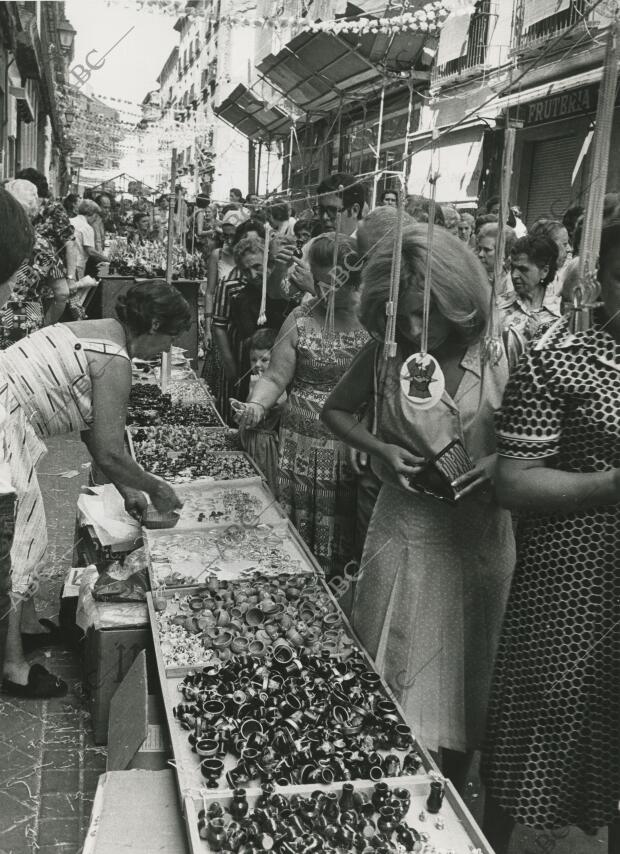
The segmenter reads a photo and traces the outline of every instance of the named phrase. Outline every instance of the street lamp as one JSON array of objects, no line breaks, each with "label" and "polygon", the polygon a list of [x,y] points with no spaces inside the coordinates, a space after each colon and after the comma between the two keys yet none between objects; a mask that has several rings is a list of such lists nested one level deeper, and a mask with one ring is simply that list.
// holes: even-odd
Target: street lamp
[{"label": "street lamp", "polygon": [[76,117],[76,112],[72,106],[69,106],[65,111],[65,122],[68,129],[70,129]]},{"label": "street lamp", "polygon": [[73,47],[75,36],[77,31],[73,28],[70,22],[66,18],[57,25],[57,31],[62,51],[65,56],[70,56]]}]

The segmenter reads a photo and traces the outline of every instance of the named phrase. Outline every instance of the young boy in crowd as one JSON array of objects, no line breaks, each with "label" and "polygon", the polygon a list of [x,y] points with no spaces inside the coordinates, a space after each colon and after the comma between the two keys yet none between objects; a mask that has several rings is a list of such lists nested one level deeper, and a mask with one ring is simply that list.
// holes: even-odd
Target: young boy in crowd
[{"label": "young boy in crowd", "polygon": [[[240,437],[243,448],[254,460],[263,473],[271,489],[275,492],[277,488],[278,450],[278,438],[277,434],[282,408],[286,400],[286,393],[284,393],[273,408],[267,412],[258,426],[241,432]],[[278,331],[268,328],[260,328],[249,338],[249,358],[251,371],[248,401],[251,397],[254,385],[269,366],[272,351],[277,339]],[[239,407],[238,414],[242,411]]]}]

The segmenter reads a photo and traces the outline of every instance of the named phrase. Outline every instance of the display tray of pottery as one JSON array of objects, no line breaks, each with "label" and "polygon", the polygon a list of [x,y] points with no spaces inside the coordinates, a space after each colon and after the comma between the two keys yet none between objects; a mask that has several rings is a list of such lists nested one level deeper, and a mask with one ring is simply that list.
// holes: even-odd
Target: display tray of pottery
[{"label": "display tray of pottery", "polygon": [[305,653],[326,654],[345,661],[355,648],[346,620],[322,579],[312,575],[295,575],[265,576],[258,573],[243,581],[227,581],[213,577],[202,586],[183,591],[156,591],[153,595],[154,610],[151,620],[154,638],[160,652],[166,676],[183,676],[208,666],[221,665],[240,654],[260,658],[273,655],[275,650],[283,645]]},{"label": "display tray of pottery", "polygon": [[307,552],[300,545],[298,536],[288,520],[282,519],[275,523],[233,524],[223,527],[152,530],[144,533],[152,589],[190,587],[204,583],[214,577],[224,580],[239,580],[258,574],[269,576],[285,574],[312,574],[316,572],[316,564],[309,560]]},{"label": "display tray of pottery", "polygon": [[307,785],[293,793],[278,791],[269,786],[258,792],[241,789],[225,795],[204,790],[198,795],[186,798],[185,815],[191,851],[195,854],[218,852],[272,851],[276,854],[293,854],[297,852],[312,854],[357,854],[419,852],[426,854],[493,854],[492,850],[450,782],[437,775],[431,775],[379,783],[355,782],[331,786],[322,791]]},{"label": "display tray of pottery", "polygon": [[284,512],[261,477],[256,476],[242,479],[215,483],[212,479],[201,479],[177,486],[175,491],[183,503],[176,529],[203,527],[211,527],[224,528],[234,524],[253,526],[263,523],[269,524],[278,522],[286,518]]}]

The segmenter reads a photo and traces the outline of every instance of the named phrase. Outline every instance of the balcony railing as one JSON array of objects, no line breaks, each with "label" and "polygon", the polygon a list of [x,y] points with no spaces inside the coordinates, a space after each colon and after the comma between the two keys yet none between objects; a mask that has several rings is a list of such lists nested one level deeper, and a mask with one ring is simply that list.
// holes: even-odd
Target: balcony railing
[{"label": "balcony railing", "polygon": [[432,84],[437,84],[485,64],[488,44],[489,21],[491,0],[480,0],[476,4],[474,13],[472,15],[468,32],[467,48],[465,54],[442,65],[434,68],[432,72]]},{"label": "balcony railing", "polygon": [[[539,47],[551,39],[571,29],[574,31],[576,37],[581,37],[586,27],[595,23],[595,13],[591,13],[592,4],[591,0],[571,0],[568,8],[533,24],[525,29],[517,24],[523,19],[526,4],[526,0],[519,0],[517,23],[515,38],[514,51],[519,52],[534,47]],[[566,49],[567,45],[564,40],[561,48]]]}]

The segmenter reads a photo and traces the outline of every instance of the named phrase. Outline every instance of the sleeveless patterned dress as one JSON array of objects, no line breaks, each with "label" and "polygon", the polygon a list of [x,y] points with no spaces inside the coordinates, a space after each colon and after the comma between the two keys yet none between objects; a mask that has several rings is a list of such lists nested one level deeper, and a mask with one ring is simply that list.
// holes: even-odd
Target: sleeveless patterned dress
[{"label": "sleeveless patterned dress", "polygon": [[324,403],[359,351],[370,340],[366,330],[336,333],[332,341],[327,341],[321,326],[307,308],[296,308],[294,312],[298,334],[296,370],[289,396],[283,411],[280,428],[278,471],[278,499],[301,535],[329,577],[341,570],[354,555],[356,507],[356,476],[349,462],[347,447],[336,439],[319,419]]},{"label": "sleeveless patterned dress", "polygon": [[46,452],[44,441],[50,437],[89,429],[92,419],[92,387],[86,352],[93,351],[129,359],[127,353],[114,342],[105,339],[89,340],[78,339],[66,325],[58,324],[39,330],[0,353],[0,408],[3,418],[0,424],[0,456],[9,466],[11,482],[17,496],[17,510],[14,539],[11,554],[13,592],[28,599],[37,588],[37,578],[44,569],[47,535],[43,502],[36,474],[36,466]]}]

